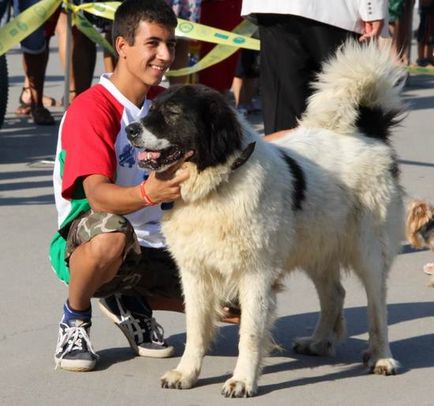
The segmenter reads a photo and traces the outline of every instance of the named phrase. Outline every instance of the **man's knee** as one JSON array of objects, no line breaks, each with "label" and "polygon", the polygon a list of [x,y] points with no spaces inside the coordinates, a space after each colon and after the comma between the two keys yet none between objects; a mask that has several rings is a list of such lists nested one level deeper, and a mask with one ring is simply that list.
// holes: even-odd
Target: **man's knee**
[{"label": "man's knee", "polygon": [[90,211],[73,222],[69,231],[67,242],[66,260],[79,247],[83,250],[88,252],[89,258],[102,264],[109,264],[123,258],[125,254],[135,246],[136,242],[134,231],[131,225],[125,217],[108,213],[98,213]]},{"label": "man's knee", "polygon": [[89,242],[89,248],[94,259],[96,261],[101,264],[109,264],[122,259],[125,251],[127,238],[125,234],[121,232],[112,232],[108,233],[104,233],[94,236]]}]

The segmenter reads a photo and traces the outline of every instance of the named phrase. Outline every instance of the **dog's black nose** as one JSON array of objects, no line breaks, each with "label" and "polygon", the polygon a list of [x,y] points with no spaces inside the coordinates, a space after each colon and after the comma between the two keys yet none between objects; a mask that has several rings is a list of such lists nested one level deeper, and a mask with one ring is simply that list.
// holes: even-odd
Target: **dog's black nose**
[{"label": "dog's black nose", "polygon": [[141,133],[141,124],[137,122],[134,122],[130,124],[125,128],[127,135],[127,136],[130,141],[134,141]]}]

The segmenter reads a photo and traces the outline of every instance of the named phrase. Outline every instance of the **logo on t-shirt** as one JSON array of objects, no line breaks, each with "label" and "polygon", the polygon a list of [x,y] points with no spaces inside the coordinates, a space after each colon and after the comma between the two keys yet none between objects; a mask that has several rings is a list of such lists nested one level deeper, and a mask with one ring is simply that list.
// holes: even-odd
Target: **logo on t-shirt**
[{"label": "logo on t-shirt", "polygon": [[119,156],[119,165],[123,167],[129,166],[127,167],[131,168],[135,165],[136,161],[135,160],[134,148],[131,144],[126,144],[122,150],[121,154]]}]

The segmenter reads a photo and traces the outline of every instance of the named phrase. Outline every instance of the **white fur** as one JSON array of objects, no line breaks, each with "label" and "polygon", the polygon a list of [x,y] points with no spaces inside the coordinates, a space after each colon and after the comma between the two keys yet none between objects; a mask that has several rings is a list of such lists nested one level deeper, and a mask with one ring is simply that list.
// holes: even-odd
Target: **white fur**
[{"label": "white fur", "polygon": [[143,149],[154,150],[161,150],[163,149],[171,146],[170,142],[166,139],[162,139],[158,138],[151,132],[142,126],[141,127],[141,131],[143,135],[143,139],[145,140],[144,144],[141,146]]},{"label": "white fur", "polygon": [[233,397],[251,396],[256,393],[261,361],[268,349],[270,329],[274,320],[277,288],[285,274],[297,268],[302,269],[312,278],[319,296],[321,308],[320,319],[312,336],[298,339],[293,348],[301,353],[321,355],[333,354],[336,342],[344,336],[343,304],[345,292],[340,282],[341,269],[352,269],[360,278],[367,292],[369,323],[369,346],[366,359],[372,372],[392,375],[397,367],[388,344],[386,309],[386,277],[400,244],[403,225],[402,190],[389,171],[393,161],[393,151],[386,143],[357,133],[354,125],[356,106],[364,102],[387,109],[400,107],[397,90],[392,87],[400,72],[391,60],[373,46],[362,48],[349,44],[326,67],[299,128],[277,141],[303,170],[307,184],[300,210],[293,210],[293,177],[275,145],[264,142],[244,123],[246,142],[256,141],[255,151],[244,165],[233,171],[229,166],[236,157],[230,157],[227,164],[206,169],[199,173],[194,164],[188,164],[191,176],[182,186],[182,199],[163,217],[162,228],[170,250],[180,268],[186,308],[187,340],[185,351],[177,368],[166,373],[162,378],[163,387],[190,388],[197,381],[203,358],[210,342],[219,306],[238,296],[242,311],[238,359],[233,375],[223,386],[223,395]]}]

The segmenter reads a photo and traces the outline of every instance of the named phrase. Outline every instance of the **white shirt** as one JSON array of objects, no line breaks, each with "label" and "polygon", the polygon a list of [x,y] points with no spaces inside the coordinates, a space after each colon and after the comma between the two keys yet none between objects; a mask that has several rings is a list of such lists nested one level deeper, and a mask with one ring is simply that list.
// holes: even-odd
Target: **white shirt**
[{"label": "white shirt", "polygon": [[388,0],[243,0],[241,14],[243,16],[255,13],[266,14],[287,14],[299,16],[307,18],[354,32],[362,33],[362,21],[387,20],[388,16]]}]

